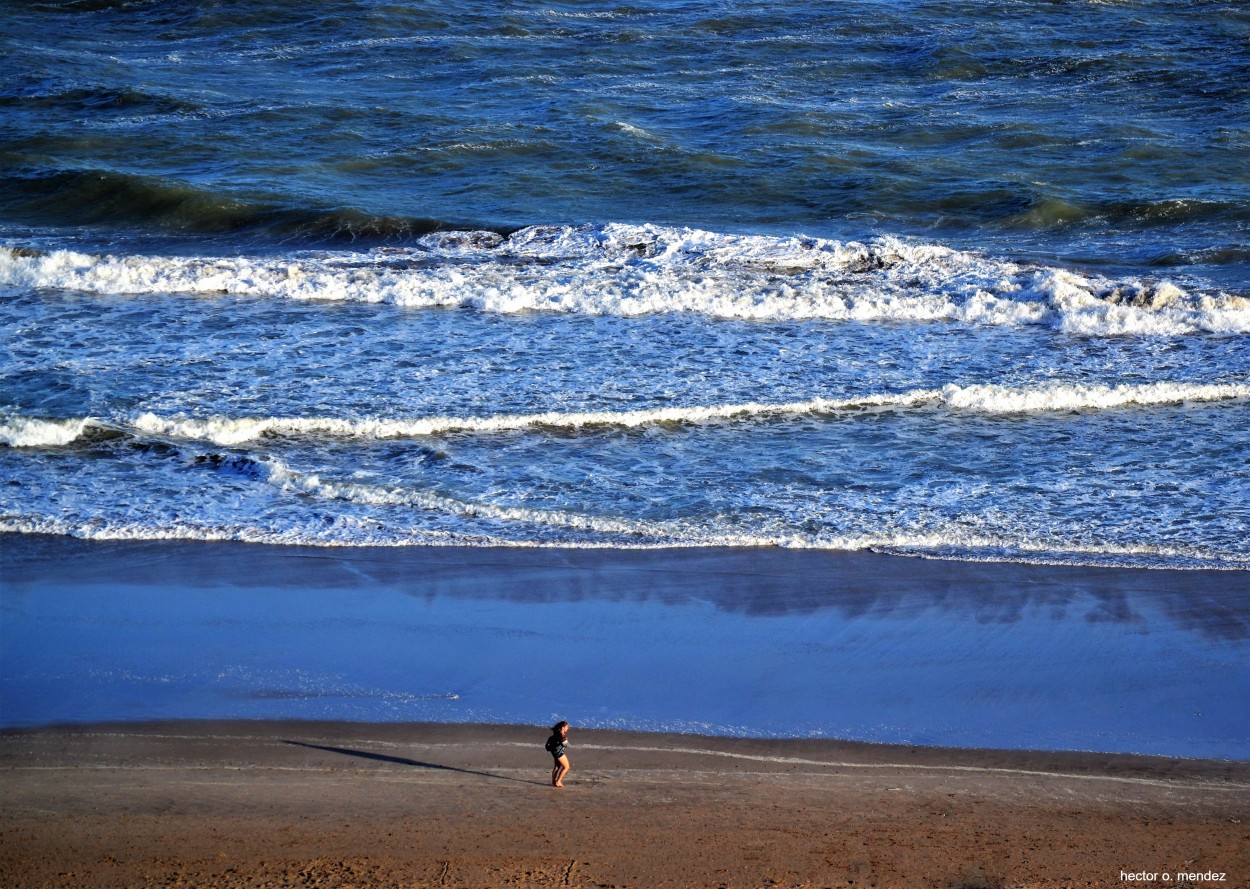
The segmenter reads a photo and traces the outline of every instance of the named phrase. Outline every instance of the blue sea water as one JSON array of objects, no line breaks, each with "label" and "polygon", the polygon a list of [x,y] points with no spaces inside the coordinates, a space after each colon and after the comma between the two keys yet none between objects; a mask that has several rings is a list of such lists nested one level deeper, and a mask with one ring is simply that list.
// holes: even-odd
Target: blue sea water
[{"label": "blue sea water", "polygon": [[779,546],[886,551],[953,559],[1247,569],[1250,557],[1250,9],[1238,2],[814,2],[629,3],[167,2],[85,0],[6,5],[0,59],[0,531],[112,539],[186,538],[342,545]]}]

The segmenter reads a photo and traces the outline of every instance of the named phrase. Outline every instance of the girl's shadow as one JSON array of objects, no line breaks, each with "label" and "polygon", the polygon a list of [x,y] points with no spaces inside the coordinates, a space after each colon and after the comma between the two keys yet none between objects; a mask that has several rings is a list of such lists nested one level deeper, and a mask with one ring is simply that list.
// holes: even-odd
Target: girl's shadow
[{"label": "girl's shadow", "polygon": [[359,750],[319,745],[299,741],[285,740],[285,744],[365,759],[427,769],[450,771],[496,779],[545,786],[544,782],[534,781],[469,769],[420,761],[412,759]]}]

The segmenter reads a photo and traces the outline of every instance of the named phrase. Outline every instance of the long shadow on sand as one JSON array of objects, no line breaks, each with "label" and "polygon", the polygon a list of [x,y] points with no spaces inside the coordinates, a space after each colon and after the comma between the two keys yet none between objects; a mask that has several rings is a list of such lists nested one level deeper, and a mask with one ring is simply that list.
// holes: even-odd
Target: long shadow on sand
[{"label": "long shadow on sand", "polygon": [[319,745],[299,741],[285,740],[285,744],[371,760],[391,763],[420,768],[449,771],[501,780],[545,786],[545,782],[534,781],[457,767],[360,750]]}]

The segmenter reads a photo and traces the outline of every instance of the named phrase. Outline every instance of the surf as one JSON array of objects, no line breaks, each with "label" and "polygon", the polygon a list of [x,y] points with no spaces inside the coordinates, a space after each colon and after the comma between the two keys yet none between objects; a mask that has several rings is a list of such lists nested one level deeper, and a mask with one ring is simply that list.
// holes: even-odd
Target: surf
[{"label": "surf", "polygon": [[726,421],[742,423],[762,422],[789,417],[834,417],[843,413],[898,411],[921,409],[989,415],[1065,413],[1243,401],[1250,399],[1250,385],[1159,382],[1144,384],[1096,385],[1055,383],[1024,387],[993,384],[947,385],[940,388],[865,394],[840,398],[817,397],[800,401],[769,403],[751,402],[614,411],[610,410],[411,418],[261,417],[208,417],[164,416],[151,412],[110,419],[88,417],[52,418],[0,414],[0,443],[13,448],[61,447],[73,444],[90,432],[165,437],[234,446],[273,436],[379,440],[464,435],[489,435],[521,430],[543,431],[690,426]]},{"label": "surf", "polygon": [[536,226],[505,235],[490,231],[431,233],[404,247],[380,247],[365,251],[298,251],[281,255],[185,256],[94,254],[62,249],[46,251],[15,245],[0,248],[0,287],[73,291],[103,296],[181,294],[303,301],[373,303],[420,310],[465,309],[491,314],[551,313],[628,318],[678,313],[720,320],[928,324],[939,323],[978,326],[1042,326],[1081,336],[1175,336],[1198,333],[1233,335],[1250,332],[1250,298],[1199,286],[1183,287],[1169,280],[1113,279],[888,237],[864,244],[797,236],[739,235],[651,225],[610,224],[591,226]]}]

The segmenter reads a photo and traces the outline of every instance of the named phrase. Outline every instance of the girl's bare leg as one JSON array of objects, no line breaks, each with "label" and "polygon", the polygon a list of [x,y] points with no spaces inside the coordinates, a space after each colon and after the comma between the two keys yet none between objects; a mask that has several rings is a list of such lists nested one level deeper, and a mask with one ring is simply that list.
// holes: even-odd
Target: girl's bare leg
[{"label": "girl's bare leg", "polygon": [[552,785],[555,787],[564,787],[563,779],[568,773],[570,769],[570,764],[567,756],[561,756],[557,761],[552,773]]}]

